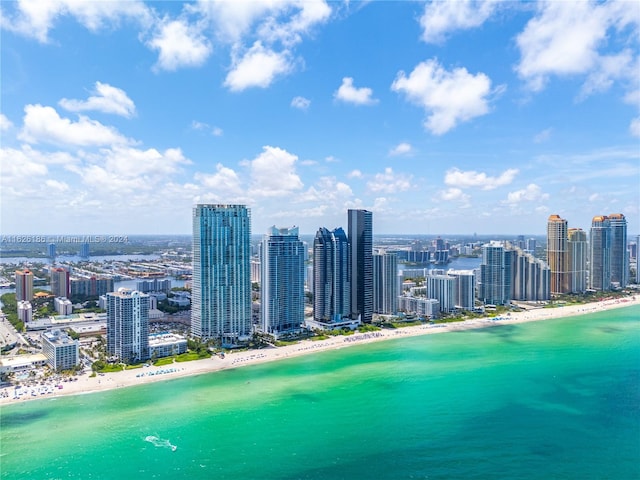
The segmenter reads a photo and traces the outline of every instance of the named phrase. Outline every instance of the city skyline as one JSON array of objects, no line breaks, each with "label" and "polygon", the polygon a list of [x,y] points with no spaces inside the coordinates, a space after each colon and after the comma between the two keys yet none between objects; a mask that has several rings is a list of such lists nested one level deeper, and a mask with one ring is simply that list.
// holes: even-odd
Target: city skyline
[{"label": "city skyline", "polygon": [[640,91],[638,79],[640,11],[630,2],[301,2],[74,2],[63,0],[36,12],[25,2],[4,2],[2,8],[0,147],[0,232],[34,234],[61,231],[75,233],[188,234],[192,209],[197,203],[242,203],[252,210],[255,233],[274,225],[298,225],[302,234],[344,225],[342,211],[363,208],[376,214],[375,234],[543,234],[548,215],[555,214],[588,232],[593,214],[623,212],[631,235],[640,232]]}]

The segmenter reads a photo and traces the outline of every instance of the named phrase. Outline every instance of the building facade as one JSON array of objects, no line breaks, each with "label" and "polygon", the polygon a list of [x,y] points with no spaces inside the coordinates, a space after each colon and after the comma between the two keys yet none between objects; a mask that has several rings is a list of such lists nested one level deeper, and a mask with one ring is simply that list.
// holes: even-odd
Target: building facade
[{"label": "building facade", "polygon": [[54,371],[70,370],[76,367],[79,362],[79,342],[72,339],[66,332],[57,329],[42,333],[42,350],[47,359],[47,363]]},{"label": "building facade", "polygon": [[34,276],[32,272],[27,269],[15,271],[16,299],[16,301],[26,301],[31,302],[33,299],[33,288]]},{"label": "building facade", "polygon": [[304,245],[299,239],[297,227],[279,229],[274,226],[268,232],[262,241],[261,276],[261,327],[263,332],[278,336],[283,333],[299,331],[304,321],[304,284],[305,280]]},{"label": "building facade", "polygon": [[21,300],[17,302],[17,312],[19,320],[25,324],[31,322],[33,317],[33,312],[32,305],[29,301]]},{"label": "building facade", "polygon": [[611,235],[610,222],[608,216],[594,216],[592,222],[590,231],[589,254],[589,288],[595,290],[611,290]]},{"label": "building facade", "polygon": [[398,286],[397,255],[393,254],[376,254],[372,256],[373,262],[373,312],[381,314],[395,314],[398,310],[398,301],[399,291]]},{"label": "building facade", "polygon": [[149,307],[149,295],[135,291],[122,288],[117,292],[107,293],[107,351],[109,355],[117,357],[120,362],[133,363],[144,361],[150,358],[149,349],[149,325],[148,321]]},{"label": "building facade", "polygon": [[623,214],[616,213],[608,216],[610,224],[611,234],[611,283],[620,288],[625,288],[629,282],[629,257],[627,249],[627,221]]},{"label": "building facade", "polygon": [[557,215],[551,215],[548,220],[547,227],[547,263],[549,264],[551,277],[551,294],[561,294],[569,292],[569,263],[568,240],[568,222]]},{"label": "building facade", "polygon": [[447,275],[455,279],[455,296],[454,300],[456,308],[470,311],[475,308],[476,288],[476,276],[474,270],[455,270],[451,269],[447,271]]},{"label": "building facade", "polygon": [[78,298],[82,299],[88,297],[98,297],[114,291],[114,282],[113,278],[107,277],[90,277],[92,278],[74,279],[70,279],[70,292],[71,298]]},{"label": "building facade", "polygon": [[373,311],[373,229],[372,212],[365,210],[348,209],[348,218],[349,266],[349,279],[351,286],[351,317],[355,319],[359,318],[362,323],[371,323]]},{"label": "building facade", "polygon": [[486,304],[495,305],[508,305],[511,299],[512,259],[512,251],[506,250],[502,244],[496,241],[492,241],[482,247],[482,262],[480,266],[479,299]]},{"label": "building facade", "polygon": [[349,246],[347,236],[342,228],[336,228],[332,232],[322,226],[315,235],[313,253],[314,280],[313,290],[314,310],[313,317],[315,321],[326,323],[340,321],[351,315],[352,310],[350,305],[351,291],[348,273],[349,265]]},{"label": "building facade", "polygon": [[570,228],[568,231],[568,245],[570,272],[570,291],[576,293],[581,293],[587,291],[587,274],[588,244],[586,232],[579,228]]},{"label": "building facade", "polygon": [[62,297],[69,298],[71,293],[70,288],[70,275],[68,270],[61,267],[52,268],[50,272],[51,280],[51,293],[57,297]]},{"label": "building facade", "polygon": [[249,210],[243,205],[199,204],[193,210],[193,271],[192,294],[192,334],[203,339],[215,339],[225,346],[233,346],[248,340],[251,333],[252,318],[251,297],[251,271],[250,267],[251,253],[250,237],[251,231]]}]

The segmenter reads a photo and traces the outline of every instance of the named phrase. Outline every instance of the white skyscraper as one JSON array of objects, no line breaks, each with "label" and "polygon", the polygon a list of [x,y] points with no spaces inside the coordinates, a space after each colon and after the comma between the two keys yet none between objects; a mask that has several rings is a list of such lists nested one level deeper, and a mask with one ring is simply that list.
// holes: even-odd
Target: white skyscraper
[{"label": "white skyscraper", "polygon": [[192,295],[192,335],[205,339],[216,339],[223,345],[231,346],[247,340],[251,332],[251,284],[250,211],[243,205],[209,205],[205,204],[196,206],[193,210],[193,272]]},{"label": "white skyscraper", "polygon": [[270,229],[262,242],[261,277],[261,327],[264,332],[276,335],[287,332],[293,332],[299,330],[304,320],[304,292],[305,266],[304,262],[305,250],[303,243],[299,240],[297,227],[279,229],[274,226]]},{"label": "white skyscraper", "polygon": [[117,357],[121,361],[127,363],[135,363],[149,359],[149,327],[148,323],[149,303],[149,295],[127,289],[122,288],[115,292],[107,293],[107,354]]}]

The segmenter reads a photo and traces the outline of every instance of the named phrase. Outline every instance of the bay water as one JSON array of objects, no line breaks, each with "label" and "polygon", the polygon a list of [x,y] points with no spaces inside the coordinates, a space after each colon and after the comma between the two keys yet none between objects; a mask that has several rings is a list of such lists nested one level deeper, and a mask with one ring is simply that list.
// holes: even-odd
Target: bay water
[{"label": "bay water", "polygon": [[640,478],[640,307],[635,306],[568,318],[390,340],[208,374],[99,393],[30,401],[3,407],[0,413],[0,479],[511,479],[597,479],[630,480]]}]

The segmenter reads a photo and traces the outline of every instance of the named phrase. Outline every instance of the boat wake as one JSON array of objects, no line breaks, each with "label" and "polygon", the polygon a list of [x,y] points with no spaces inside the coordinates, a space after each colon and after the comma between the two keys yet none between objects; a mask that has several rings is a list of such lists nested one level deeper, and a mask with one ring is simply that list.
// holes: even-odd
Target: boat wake
[{"label": "boat wake", "polygon": [[167,448],[173,450],[171,451],[176,451],[178,446],[172,445],[168,439],[162,439],[158,437],[153,435],[148,435],[150,436],[146,436],[144,440],[148,442],[153,444],[156,447]]}]

